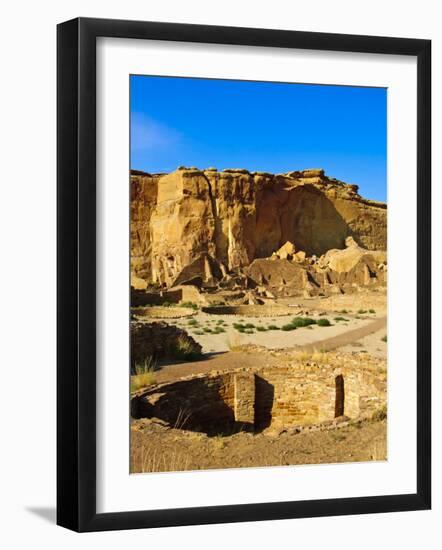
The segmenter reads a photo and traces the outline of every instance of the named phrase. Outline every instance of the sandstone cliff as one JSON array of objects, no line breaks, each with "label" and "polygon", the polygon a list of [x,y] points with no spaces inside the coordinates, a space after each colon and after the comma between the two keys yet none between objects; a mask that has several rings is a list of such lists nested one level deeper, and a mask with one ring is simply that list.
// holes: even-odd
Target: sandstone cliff
[{"label": "sandstone cliff", "polygon": [[215,169],[181,168],[169,174],[152,175],[133,171],[131,175],[131,277],[168,286],[184,282],[186,278],[201,277],[206,281],[217,278],[234,269],[248,266],[256,259],[269,257],[288,241],[309,256],[325,254],[329,249],[344,249],[346,237],[352,237],[357,244],[368,250],[386,250],[387,209],[385,204],[363,199],[358,193],[358,187],[330,178],[321,170],[306,170],[277,175],[230,168],[219,172]]}]

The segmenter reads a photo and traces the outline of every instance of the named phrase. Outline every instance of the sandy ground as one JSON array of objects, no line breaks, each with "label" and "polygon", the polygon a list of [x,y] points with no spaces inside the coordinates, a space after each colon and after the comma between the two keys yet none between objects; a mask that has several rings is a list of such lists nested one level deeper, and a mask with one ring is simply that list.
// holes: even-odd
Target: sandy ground
[{"label": "sandy ground", "polygon": [[[248,317],[232,315],[210,315],[199,311],[193,317],[200,325],[196,328],[189,324],[189,319],[164,319],[164,321],[184,329],[198,342],[202,345],[203,353],[213,353],[226,352],[233,348],[246,345],[252,345],[263,346],[269,349],[281,349],[299,346],[309,346],[318,349],[331,349],[326,344],[322,345],[322,341],[332,339],[358,329],[364,329],[358,337],[358,333],[350,339],[355,340],[379,329],[384,327],[386,323],[385,317],[376,314],[354,315],[333,313],[323,316],[318,315],[318,313],[309,311],[308,316],[315,319],[327,318],[333,326],[323,327],[313,325],[309,328],[299,328],[293,331],[271,330],[260,332],[255,329],[253,334],[240,333],[234,328],[233,323],[250,323],[257,327],[266,327],[273,325],[280,327],[288,323],[296,315],[268,318]],[[223,321],[224,332],[218,334],[208,333],[199,334],[206,328],[212,329],[217,326],[219,320]],[[334,321],[337,316],[343,317],[349,321]]]},{"label": "sandy ground", "polygon": [[217,436],[211,437],[200,433],[166,428],[142,419],[133,422],[131,433],[131,472],[172,471],[292,465],[299,464],[315,464],[349,462],[357,462],[386,459],[386,421],[356,423],[341,429],[295,434],[282,433],[277,438],[262,434],[240,433],[226,437]]},{"label": "sandy ground", "polygon": [[352,352],[365,352],[375,357],[386,359],[387,357],[387,343],[383,339],[386,335],[386,325],[385,327],[362,338],[354,341],[351,343],[339,348],[341,351]]},{"label": "sandy ground", "polygon": [[[261,318],[232,315],[211,315],[199,311],[190,317],[178,319],[164,318],[165,322],[183,328],[203,346],[203,356],[199,361],[163,365],[155,374],[156,383],[175,380],[181,377],[211,371],[279,364],[284,354],[309,352],[335,350],[351,353],[362,359],[365,353],[385,360],[387,353],[387,343],[382,340],[386,333],[386,304],[385,293],[372,291],[355,295],[303,300],[284,300],[283,304],[293,306],[293,315]],[[385,460],[387,444],[387,420],[355,422],[339,429],[294,434],[282,433],[276,437],[266,433],[254,434],[244,432],[224,437],[220,436],[209,437],[205,434],[170,428],[147,419],[132,421],[131,432],[131,472],[172,471],[334,463]],[[330,327],[310,326],[291,331],[269,330],[260,333],[255,327],[252,334],[240,333],[233,327],[233,323],[252,324],[256,327],[283,326],[298,314],[316,319],[326,318],[332,323]],[[204,332],[204,328],[212,330],[222,325],[224,332],[216,333]],[[266,353],[258,352],[253,346],[263,346],[270,350]],[[368,309],[374,309],[376,313],[369,313]],[[334,319],[343,316],[345,321]],[[358,313],[363,308],[367,313]]]}]

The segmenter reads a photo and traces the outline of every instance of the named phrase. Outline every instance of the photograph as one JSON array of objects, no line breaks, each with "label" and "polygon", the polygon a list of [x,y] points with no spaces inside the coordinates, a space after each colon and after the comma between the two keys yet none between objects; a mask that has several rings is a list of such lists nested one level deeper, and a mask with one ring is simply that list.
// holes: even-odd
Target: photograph
[{"label": "photograph", "polygon": [[130,472],[139,473],[387,460],[387,89],[383,88],[136,75],[130,75],[130,412]]}]

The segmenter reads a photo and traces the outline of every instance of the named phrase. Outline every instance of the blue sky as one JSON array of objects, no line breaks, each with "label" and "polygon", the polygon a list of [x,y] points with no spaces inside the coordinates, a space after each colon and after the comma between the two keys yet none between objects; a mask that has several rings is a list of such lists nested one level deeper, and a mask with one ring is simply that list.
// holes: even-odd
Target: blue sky
[{"label": "blue sky", "polygon": [[387,89],[371,88],[184,78],[142,76],[134,75],[130,78],[131,90],[131,168],[155,173],[171,171],[182,165],[204,168],[211,166],[218,168],[246,168],[252,171],[264,171],[278,173],[309,168],[324,168],[328,175],[360,186],[360,192],[364,197],[386,201],[386,117]]}]

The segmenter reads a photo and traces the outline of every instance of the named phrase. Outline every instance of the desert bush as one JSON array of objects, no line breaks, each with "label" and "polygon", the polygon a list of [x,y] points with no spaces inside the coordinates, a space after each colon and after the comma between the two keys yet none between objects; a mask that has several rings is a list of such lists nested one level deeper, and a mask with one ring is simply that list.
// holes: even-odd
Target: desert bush
[{"label": "desert bush", "polygon": [[266,328],[269,330],[280,330],[280,327],[279,327],[275,325],[270,325]]},{"label": "desert bush", "polygon": [[262,332],[269,330],[266,327],[262,326],[257,326],[256,329],[257,331]]},{"label": "desert bush", "polygon": [[198,335],[204,335],[204,331],[199,330],[195,330],[194,332],[193,330],[193,334]]},{"label": "desert bush", "polygon": [[339,313],[343,314],[347,314],[349,312],[345,309],[342,309]]},{"label": "desert bush", "polygon": [[356,312],[359,314],[363,314],[367,313],[367,311],[363,309],[360,309]]},{"label": "desert bush", "polygon": [[347,319],[341,316],[338,316],[333,319],[338,322],[341,321],[349,321],[349,319]]},{"label": "desert bush", "polygon": [[188,325],[194,326],[198,325],[198,321],[196,319],[192,319],[188,321]]},{"label": "desert bush", "polygon": [[185,302],[181,302],[179,305],[179,307],[188,308],[192,309],[196,311],[200,308],[199,307],[196,303],[189,301]]},{"label": "desert bush", "polygon": [[281,330],[286,331],[291,331],[296,330],[297,327],[292,323],[288,323],[290,324],[286,324],[281,327]]},{"label": "desert bush", "polygon": [[327,327],[331,326],[331,325],[330,321],[326,318],[322,318],[317,321],[317,325],[321,327]]},{"label": "desert bush", "polygon": [[294,318],[293,318],[290,324],[294,325],[296,328],[300,328],[309,326],[317,323],[317,321],[311,318],[305,317],[296,317]]},{"label": "desert bush", "polygon": [[373,314],[377,312],[373,309],[369,309],[369,313]]},{"label": "desert bush", "polygon": [[173,346],[171,350],[173,356],[178,359],[187,360],[191,361],[199,359],[201,357],[201,353],[197,352],[194,348],[192,342],[182,336],[179,336]]},{"label": "desert bush", "polygon": [[251,323],[247,323],[243,326],[247,329],[254,329],[255,327],[255,325]]},{"label": "desert bush", "polygon": [[204,326],[203,331],[207,333],[212,333],[212,329],[209,327],[205,327]]},{"label": "desert bush", "polygon": [[384,342],[387,342],[387,335],[385,335],[380,339]]}]

